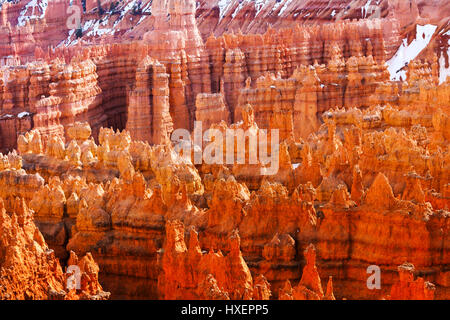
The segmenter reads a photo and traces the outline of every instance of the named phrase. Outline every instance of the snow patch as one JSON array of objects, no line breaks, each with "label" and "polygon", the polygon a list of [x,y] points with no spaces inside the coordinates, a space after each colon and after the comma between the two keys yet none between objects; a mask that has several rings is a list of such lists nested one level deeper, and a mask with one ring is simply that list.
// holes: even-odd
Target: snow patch
[{"label": "snow patch", "polygon": [[[83,36],[92,37],[100,37],[104,35],[114,35],[118,29],[118,25],[124,20],[126,15],[138,4],[140,3],[140,0],[132,0],[113,10],[121,13],[118,15],[113,15],[113,11],[107,11],[101,19],[93,19],[83,22],[81,26],[81,31]],[[72,46],[78,43],[79,39],[75,37],[76,30],[69,30],[68,37],[57,45],[57,48],[61,46]],[[151,15],[147,15],[152,12],[152,1],[150,1],[142,8],[142,12],[147,14],[141,16],[135,25],[138,25]],[[132,20],[131,16],[129,20]]]},{"label": "snow patch", "polygon": [[95,24],[95,20],[90,20],[88,21],[87,21],[83,24],[82,29],[83,34],[85,32],[89,29]]},{"label": "snow patch", "polygon": [[368,0],[366,4],[361,8],[362,14],[361,12],[363,20],[365,18],[366,18],[368,11],[370,7],[371,3],[372,0]]},{"label": "snow patch", "polygon": [[233,20],[234,19],[238,13],[243,7],[246,2],[244,1],[243,0],[235,10],[232,15]]},{"label": "snow patch", "polygon": [[[153,12],[151,10],[152,1],[149,1],[145,7],[144,5],[144,8],[142,10],[143,13],[149,13]],[[137,24],[138,25],[149,16],[147,15],[143,15],[139,20]]]},{"label": "snow patch", "polygon": [[129,2],[121,11],[121,12],[120,16],[122,17],[130,10],[135,6],[136,2],[136,0],[133,0]]},{"label": "snow patch", "polygon": [[255,17],[259,15],[259,14],[266,5],[268,2],[265,1],[267,0],[255,0],[255,5],[256,13]]},{"label": "snow patch", "polygon": [[[136,0],[131,0],[126,6],[120,10],[120,15],[118,19],[115,22],[113,26],[113,34],[114,34],[116,26],[122,21],[124,17],[127,13],[129,11],[133,8],[136,2]],[[102,33],[102,31],[98,31],[101,33]],[[110,29],[109,31],[111,31]]]},{"label": "snow patch", "polygon": [[[106,19],[103,23],[98,20],[92,25],[92,30],[91,30],[85,35],[88,36],[101,36],[105,34],[114,34],[115,32],[115,30],[114,29],[104,28],[103,29],[99,28],[101,24],[102,25],[104,26],[107,24],[108,20]],[[85,31],[84,27],[83,29],[83,33]],[[89,29],[88,27],[86,30]],[[91,26],[90,24],[89,27]]]},{"label": "snow patch", "polygon": [[69,32],[67,39],[64,40],[59,43],[56,47],[57,48],[63,45],[66,46],[68,46],[71,42],[71,38],[74,33],[75,33],[75,29],[70,29]]},{"label": "snow patch", "polygon": [[219,10],[219,22],[221,21],[229,9],[230,4],[234,1],[232,0],[219,0],[218,4]]},{"label": "snow patch", "polygon": [[429,24],[424,26],[416,25],[416,37],[408,46],[407,38],[403,39],[403,42],[399,48],[396,53],[390,60],[386,62],[391,77],[391,81],[402,81],[406,80],[406,72],[403,68],[406,66],[420,54],[428,45],[431,39],[437,28],[438,27],[433,25]]},{"label": "snow patch", "polygon": [[279,16],[281,16],[286,10],[289,5],[292,1],[293,0],[286,0],[283,7],[281,9],[278,15]]}]

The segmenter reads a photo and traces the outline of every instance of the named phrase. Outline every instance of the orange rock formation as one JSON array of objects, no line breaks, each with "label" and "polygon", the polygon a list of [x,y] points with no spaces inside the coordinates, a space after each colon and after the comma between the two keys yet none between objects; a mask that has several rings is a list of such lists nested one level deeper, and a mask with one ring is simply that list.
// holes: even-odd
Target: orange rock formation
[{"label": "orange rock formation", "polygon": [[33,299],[40,300],[44,299],[57,300],[66,299],[70,300],[77,299],[105,300],[109,298],[109,292],[104,292],[98,281],[99,268],[90,253],[80,259],[73,251],[67,264],[72,267],[76,265],[79,270],[79,287],[69,285],[71,275],[70,271],[64,273],[57,258],[56,258],[53,250],[49,249],[42,235],[33,222],[33,212],[26,205],[23,199],[16,198],[12,211],[7,212],[3,200],[0,199],[0,299],[14,300],[19,299]]},{"label": "orange rock formation", "polygon": [[[80,1],[18,1],[1,3],[0,20],[0,186],[1,209],[0,222],[0,297],[7,299],[108,299],[102,287],[111,292],[113,298],[199,299],[450,299],[450,242],[449,238],[450,170],[450,108],[448,2],[412,0],[409,5],[400,0],[362,1],[256,1],[162,0],[86,2],[77,25],[69,29],[64,13],[82,6]],[[278,129],[280,142],[267,144],[268,154],[279,153],[277,173],[265,176],[270,166],[259,158],[253,163],[198,164],[193,158],[200,147],[196,142],[170,138],[175,129],[193,130],[195,121],[202,121],[202,135],[208,128],[223,133],[230,129],[246,131],[244,143],[221,141],[209,135],[211,145],[248,160],[252,151],[262,151],[261,145],[250,151],[250,141],[264,137],[267,129]],[[68,291],[65,286],[68,276],[61,267],[77,266],[81,271],[81,289]],[[367,267],[374,265],[381,269],[381,290],[367,288]],[[392,65],[405,47],[416,48],[419,42],[426,45],[410,60]],[[418,25],[432,31],[429,37],[417,35]],[[392,68],[406,77],[394,82]],[[191,154],[178,153],[185,145],[194,148]]]}]

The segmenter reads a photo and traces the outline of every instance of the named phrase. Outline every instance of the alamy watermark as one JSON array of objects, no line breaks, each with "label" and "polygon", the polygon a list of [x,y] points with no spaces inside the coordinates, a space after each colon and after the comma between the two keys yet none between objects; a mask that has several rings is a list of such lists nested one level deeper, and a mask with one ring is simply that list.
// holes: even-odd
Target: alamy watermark
[{"label": "alamy watermark", "polygon": [[260,174],[267,176],[277,174],[279,169],[279,130],[275,129],[267,130],[250,128],[244,131],[242,128],[233,129],[227,128],[224,132],[218,129],[212,128],[203,132],[202,121],[194,121],[193,140],[190,131],[186,129],[177,129],[171,134],[171,139],[175,144],[175,149],[180,155],[185,157],[193,155],[193,161],[195,165],[205,164],[214,165],[232,165],[236,164],[261,165]]}]

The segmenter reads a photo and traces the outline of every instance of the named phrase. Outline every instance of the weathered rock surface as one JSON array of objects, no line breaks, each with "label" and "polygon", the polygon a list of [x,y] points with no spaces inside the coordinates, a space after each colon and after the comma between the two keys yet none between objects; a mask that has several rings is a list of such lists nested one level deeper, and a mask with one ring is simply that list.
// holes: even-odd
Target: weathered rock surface
[{"label": "weathered rock surface", "polygon": [[[87,1],[79,23],[69,28],[66,13],[82,6],[80,1],[22,1],[2,2],[0,16],[0,144],[0,196],[3,200],[0,264],[5,261],[18,268],[2,267],[1,295],[6,298],[105,298],[99,283],[116,298],[207,299],[433,299],[450,298],[449,206],[450,202],[450,108],[448,2],[440,0],[329,1],[172,0],[168,1]],[[195,163],[195,152],[204,147],[187,140],[170,141],[175,129],[193,130],[194,121],[202,121],[202,133],[211,128],[223,134],[230,129],[248,133],[242,144],[237,140],[230,145],[208,132],[211,147],[221,147],[243,162],[227,163],[224,155],[219,163]],[[265,137],[268,129],[279,129],[279,141],[267,143],[267,156],[278,153],[276,173],[266,176],[271,167],[259,158],[250,164],[250,157],[264,146],[249,143]],[[76,265],[83,271],[82,291],[60,293],[66,279],[60,265]],[[382,283],[380,291],[367,289],[367,266],[380,266]],[[189,154],[176,152],[187,145],[195,149]],[[414,280],[413,264],[418,278]]]},{"label": "weathered rock surface", "polygon": [[[0,299],[13,300],[31,299],[36,300],[48,299],[53,300],[76,300],[81,299],[100,300],[109,299],[110,292],[104,292],[98,281],[98,266],[93,259],[90,253],[80,259],[72,251],[68,265],[73,268],[64,273],[58,260],[55,256],[54,251],[49,249],[41,233],[35,225],[33,219],[33,212],[26,205],[24,200],[16,198],[13,210],[7,212],[4,206],[3,200],[0,200]],[[79,269],[76,278],[72,279],[72,272]],[[71,281],[79,282],[73,285]]]},{"label": "weathered rock surface", "polygon": [[435,286],[429,282],[424,282],[423,278],[414,279],[414,272],[415,270],[412,264],[405,263],[398,267],[399,277],[399,281],[392,286],[390,296],[389,294],[388,299],[395,300],[433,300],[434,296]]}]

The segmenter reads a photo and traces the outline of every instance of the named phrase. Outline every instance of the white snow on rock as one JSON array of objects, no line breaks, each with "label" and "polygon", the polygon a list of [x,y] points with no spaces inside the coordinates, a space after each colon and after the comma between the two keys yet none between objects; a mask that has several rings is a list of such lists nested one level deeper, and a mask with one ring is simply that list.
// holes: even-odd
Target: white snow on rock
[{"label": "white snow on rock", "polygon": [[[83,22],[81,26],[81,31],[83,36],[92,37],[100,37],[104,35],[114,35],[119,29],[119,25],[131,11],[138,4],[138,0],[131,0],[123,5],[122,7],[116,7],[115,11],[121,12],[119,15],[113,14],[113,11],[108,11],[103,15],[101,19],[93,19]],[[63,46],[72,46],[78,43],[78,40],[75,36],[75,30],[69,30],[67,38],[57,45],[57,47]],[[142,12],[147,14],[152,12],[151,8],[152,2],[150,1],[142,8]],[[142,15],[136,24],[137,26],[150,15]],[[112,27],[108,27],[111,25],[110,21],[114,21]]]},{"label": "white snow on rock", "polygon": [[362,13],[362,17],[365,18],[367,17],[368,11],[370,7],[371,3],[372,0],[368,0],[366,4],[361,8]]},{"label": "white snow on rock", "polygon": [[256,11],[257,11],[255,16],[257,16],[265,6],[268,2],[265,1],[267,0],[255,0],[255,7]]},{"label": "white snow on rock", "polygon": [[283,7],[281,9],[278,15],[279,16],[281,16],[285,11],[289,5],[292,1],[293,0],[286,0]]},{"label": "white snow on rock", "polygon": [[[450,77],[450,60],[449,63],[449,67],[446,68],[446,62],[445,57],[443,53],[442,52],[439,61],[439,84],[443,84],[447,79],[447,77]],[[448,57],[450,57],[450,48],[449,46],[447,53]],[[448,43],[450,46],[450,39]]]},{"label": "white snow on rock", "polygon": [[243,7],[246,2],[247,1],[242,1],[239,5],[235,10],[232,15],[233,20],[234,19],[238,13]]},{"label": "white snow on rock", "polygon": [[218,4],[219,10],[219,21],[221,21],[225,15],[226,13],[229,9],[230,4],[234,1],[232,0],[219,0]]},{"label": "white snow on rock", "polygon": [[27,112],[22,112],[18,114],[18,118],[22,118],[27,116],[31,114]]},{"label": "white snow on rock", "polygon": [[90,29],[94,24],[95,24],[96,20],[89,20],[85,22],[84,22],[82,26],[82,31],[83,33]]},{"label": "white snow on rock", "polygon": [[[142,10],[143,13],[150,13],[152,12],[151,8],[152,2],[149,1],[145,7],[144,5],[144,8]],[[147,15],[143,15],[139,20],[137,24],[138,25],[145,19],[149,16]]]},{"label": "white snow on rock", "polygon": [[129,2],[121,11],[120,16],[122,17],[135,6],[136,2],[136,0],[133,0]]},{"label": "white snow on rock", "polygon": [[[236,1],[240,4],[236,7],[236,8],[232,14],[232,18],[234,19],[244,6],[249,3],[253,3],[256,11],[255,17],[259,15],[259,14],[266,5],[271,3],[271,1],[265,0],[219,0],[217,6],[218,4],[219,12],[219,22],[221,21],[231,8],[235,5]],[[279,6],[280,4],[275,2],[275,6]],[[286,1],[290,1],[292,0],[288,0]]]},{"label": "white snow on rock", "polygon": [[33,19],[43,19],[45,15],[46,10],[48,6],[48,0],[30,0],[32,1],[28,2],[20,13],[18,19],[18,26],[25,26],[26,22]]},{"label": "white snow on rock", "polygon": [[390,60],[386,62],[390,75],[391,81],[406,81],[406,72],[403,68],[406,66],[420,54],[428,45],[437,28],[438,27],[433,25],[429,24],[424,26],[416,25],[416,38],[408,45],[406,37],[394,56]]},{"label": "white snow on rock", "polygon": [[58,48],[63,45],[67,47],[68,46],[69,46],[71,42],[71,38],[74,33],[75,33],[75,29],[71,29],[70,31],[69,29],[69,33],[67,39],[61,41],[56,47],[57,48]]}]

